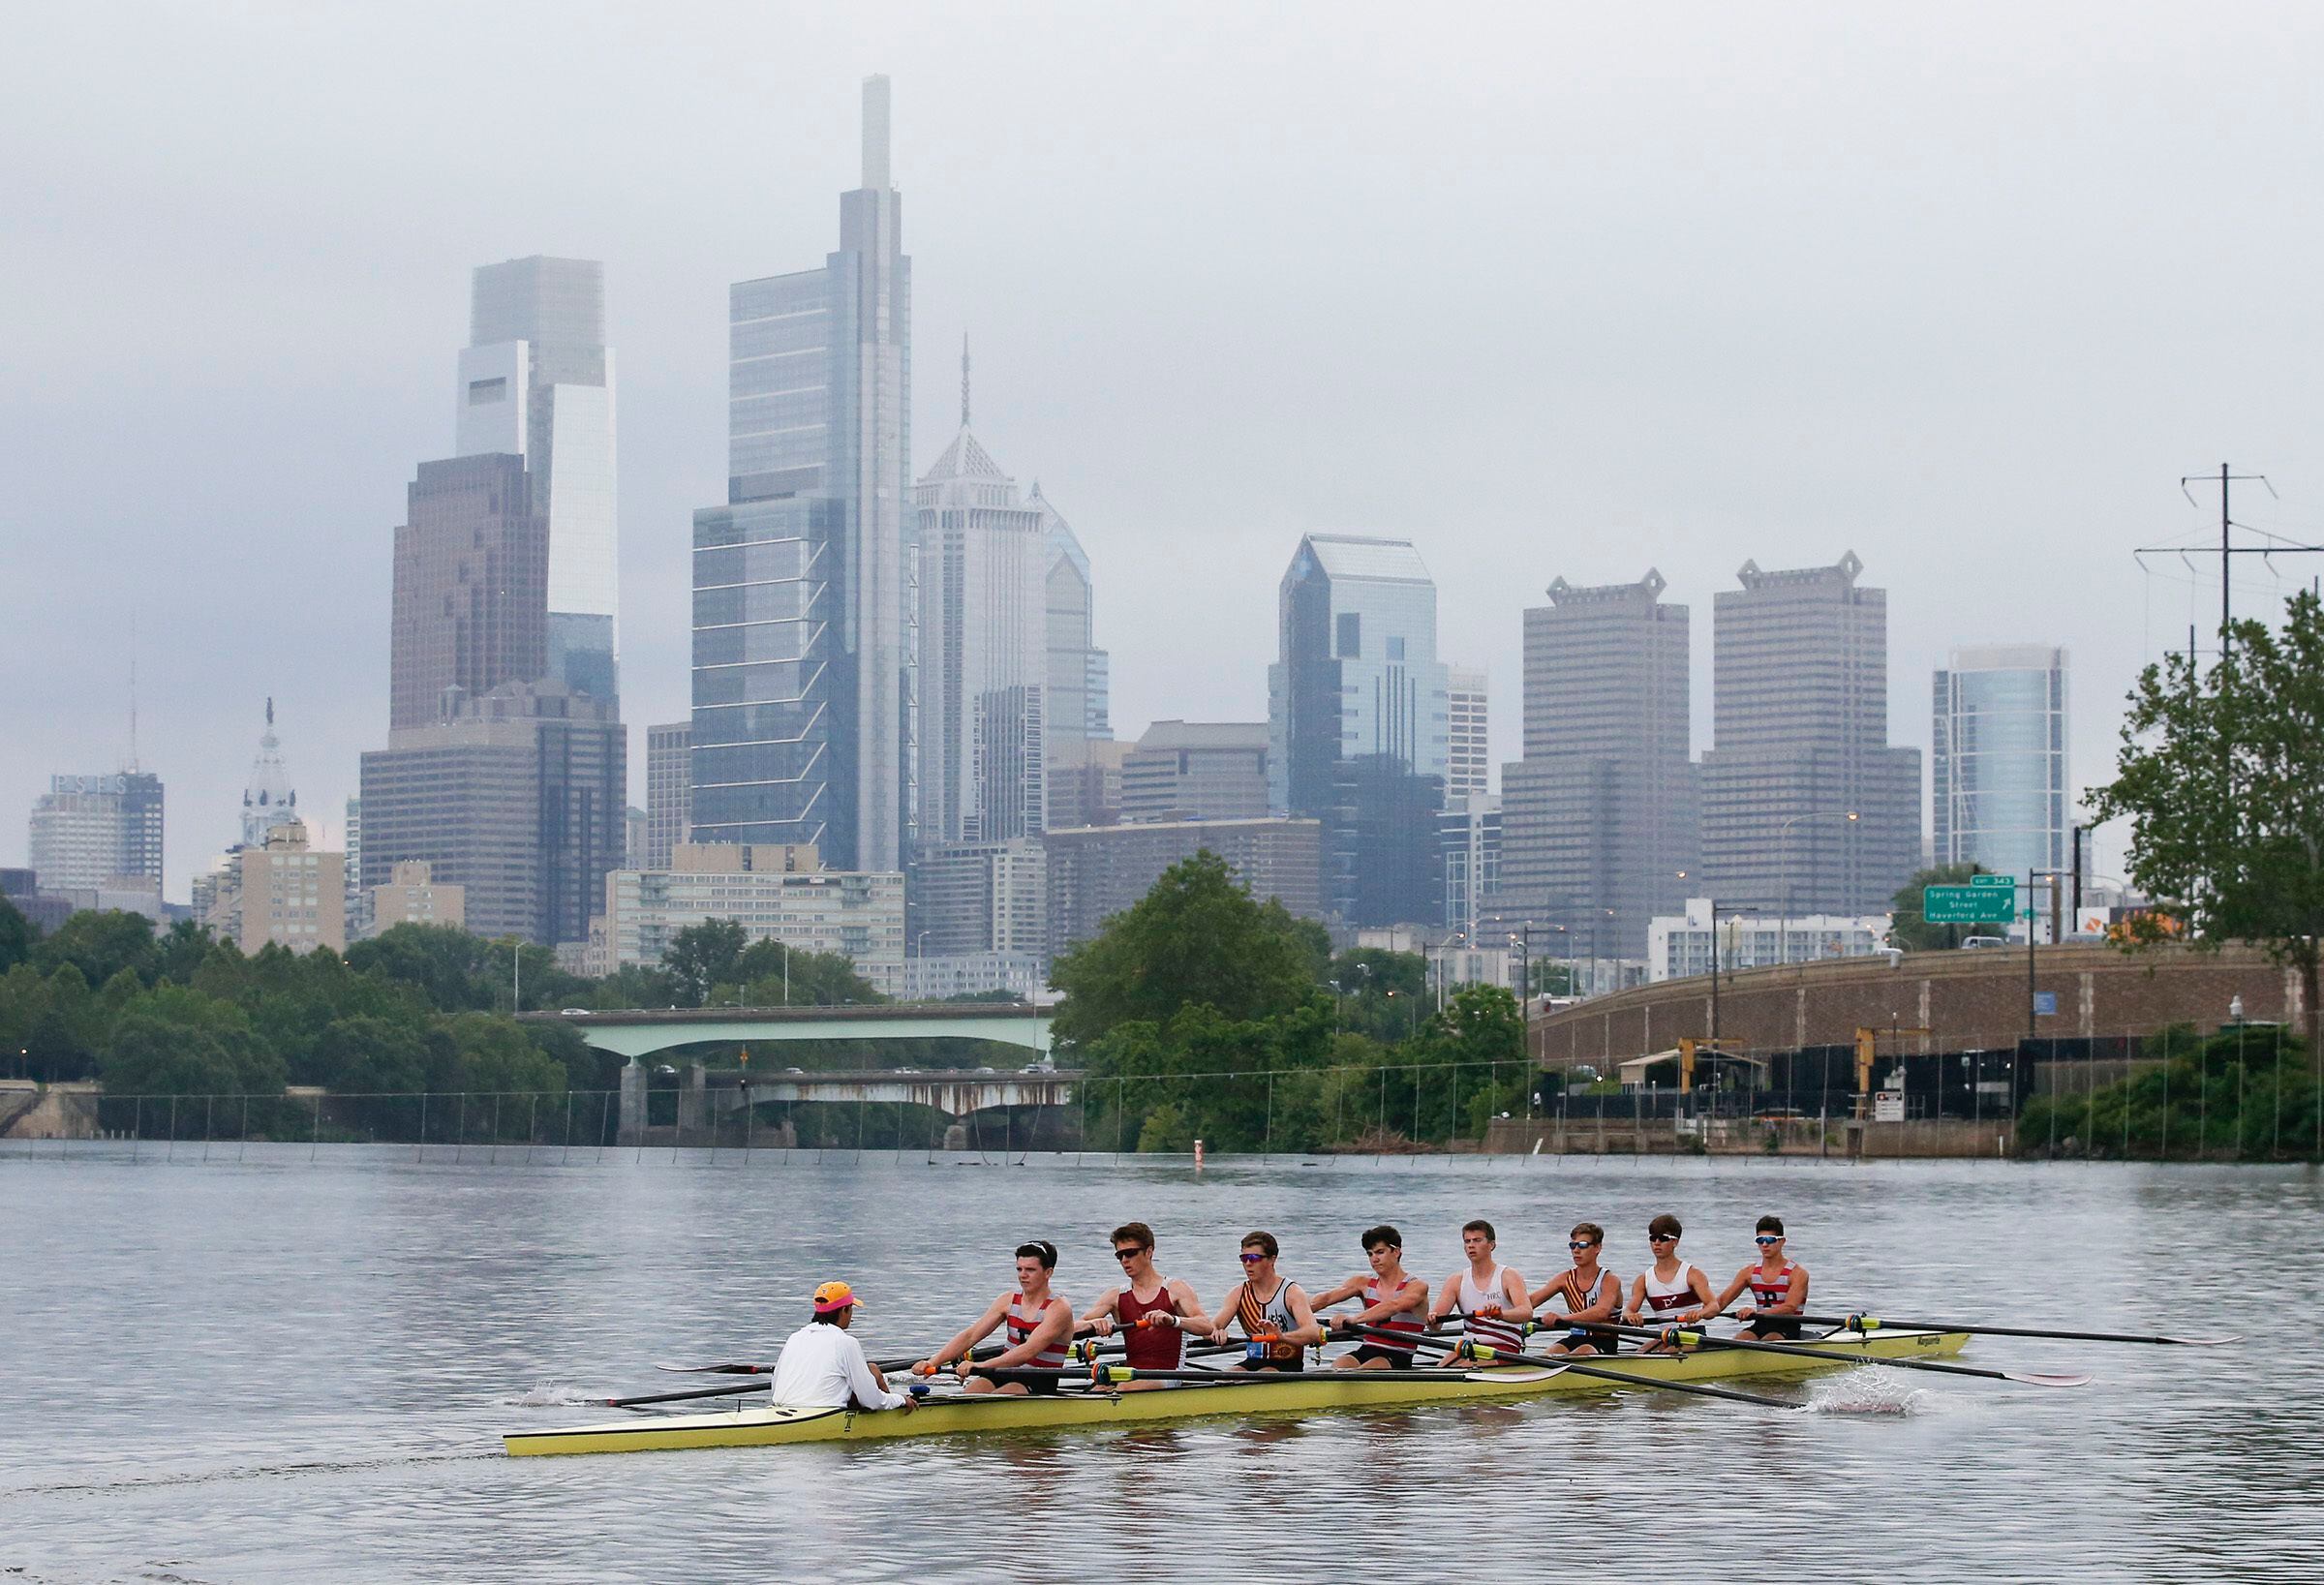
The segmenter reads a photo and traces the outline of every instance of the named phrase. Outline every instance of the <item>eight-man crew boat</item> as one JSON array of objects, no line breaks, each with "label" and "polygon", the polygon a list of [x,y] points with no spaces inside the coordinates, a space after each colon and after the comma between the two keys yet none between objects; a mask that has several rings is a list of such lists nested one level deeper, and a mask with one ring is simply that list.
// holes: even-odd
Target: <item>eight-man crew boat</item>
[{"label": "eight-man crew boat", "polygon": [[[1222,1372],[1216,1380],[1156,1391],[1125,1392],[1112,1377],[1129,1370],[1101,1364],[1058,1372],[1059,1393],[1037,1397],[981,1394],[924,1398],[914,1414],[868,1413],[829,1405],[754,1407],[720,1413],[678,1415],[506,1434],[503,1443],[511,1456],[778,1446],[794,1443],[1000,1430],[1099,1428],[1146,1421],[1224,1415],[1294,1414],[1532,1398],[1559,1393],[1619,1390],[1617,1384],[1550,1366],[1494,1365],[1470,1370],[1330,1370],[1293,1374]],[[1874,1332],[1838,1331],[1781,1355],[1711,1348],[1679,1354],[1621,1356],[1626,1377],[1682,1384],[1746,1378],[1794,1378],[1847,1366],[1865,1356],[1898,1359],[1932,1358],[1960,1353],[1970,1334],[1883,1327]]]}]

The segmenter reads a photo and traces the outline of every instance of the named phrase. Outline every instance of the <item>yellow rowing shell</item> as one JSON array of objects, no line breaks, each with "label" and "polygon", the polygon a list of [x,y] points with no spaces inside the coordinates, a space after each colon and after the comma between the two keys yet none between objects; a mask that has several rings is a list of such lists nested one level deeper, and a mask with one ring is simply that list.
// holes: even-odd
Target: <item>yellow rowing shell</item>
[{"label": "yellow rowing shell", "polygon": [[[1460,1380],[1399,1379],[1390,1372],[1312,1369],[1249,1385],[1194,1385],[1130,1392],[1089,1391],[1040,1397],[994,1394],[933,1399],[908,1415],[899,1410],[870,1413],[833,1407],[762,1407],[640,1418],[567,1428],[506,1433],[503,1441],[510,1456],[775,1446],[801,1443],[972,1432],[1096,1428],[1207,1416],[1250,1416],[1518,1399],[1559,1392],[1606,1390],[1621,1386],[1599,1377],[1527,1367],[1479,1369]],[[1739,1377],[1792,1377],[1846,1365],[1856,1356],[1903,1358],[1957,1355],[1968,1341],[1968,1333],[1881,1329],[1871,1336],[1842,1332],[1807,1345],[1837,1356],[1829,1360],[1740,1350],[1714,1349],[1674,1356],[1628,1356],[1582,1360],[1651,1381],[1711,1382]]]}]

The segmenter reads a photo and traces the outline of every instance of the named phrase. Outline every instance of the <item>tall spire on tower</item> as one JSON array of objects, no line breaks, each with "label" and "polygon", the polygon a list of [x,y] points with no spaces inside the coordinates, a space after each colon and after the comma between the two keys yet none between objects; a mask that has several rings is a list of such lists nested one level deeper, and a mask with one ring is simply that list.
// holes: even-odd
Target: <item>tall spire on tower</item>
[{"label": "tall spire on tower", "polygon": [[890,185],[890,79],[883,74],[867,77],[864,82],[862,103],[863,188],[870,190],[886,190]]}]

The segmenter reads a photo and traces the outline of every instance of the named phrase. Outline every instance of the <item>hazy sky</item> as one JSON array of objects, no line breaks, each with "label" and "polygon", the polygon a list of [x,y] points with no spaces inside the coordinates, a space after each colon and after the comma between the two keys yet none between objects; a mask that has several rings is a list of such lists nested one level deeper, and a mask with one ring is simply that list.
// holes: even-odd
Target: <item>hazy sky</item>
[{"label": "hazy sky", "polygon": [[[604,259],[619,388],[625,708],[640,797],[644,724],[685,715],[688,512],[723,497],[726,284],[819,263],[836,240],[838,192],[855,184],[859,79],[888,72],[915,297],[915,472],[951,438],[962,331],[974,335],[978,435],[1021,482],[1039,477],[1093,558],[1118,735],[1159,716],[1262,718],[1278,577],[1305,530],[1409,534],[1439,580],[1444,656],[1490,668],[1497,755],[1516,755],[1521,612],[1552,578],[1625,582],[1657,565],[1695,613],[1697,746],[1708,743],[1709,598],[1748,557],[1768,567],[1828,564],[1852,547],[1890,598],[1891,735],[1927,747],[1929,672],[1952,644],[2039,640],[2072,648],[2075,780],[2106,778],[2121,697],[2138,667],[2217,608],[2216,572],[2141,574],[2132,548],[2213,532],[2176,481],[2227,458],[2275,481],[2238,515],[2301,535],[2324,532],[2324,441],[2316,427],[2324,22],[2299,5],[1514,6],[47,6],[16,15],[0,79],[0,863],[21,862],[25,812],[50,772],[116,770],[128,754],[128,629],[138,631],[141,761],[168,781],[169,895],[231,838],[268,693],[301,799],[333,837],[363,748],[385,743],[389,542],[415,462],[448,454],[471,267],[535,252]],[[2246,557],[2239,610],[2264,613],[2276,574]]]}]

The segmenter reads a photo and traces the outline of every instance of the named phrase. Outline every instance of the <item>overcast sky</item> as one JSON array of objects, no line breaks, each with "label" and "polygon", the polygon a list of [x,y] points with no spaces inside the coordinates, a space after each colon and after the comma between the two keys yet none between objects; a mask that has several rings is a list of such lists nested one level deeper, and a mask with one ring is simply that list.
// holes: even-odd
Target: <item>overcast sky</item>
[{"label": "overcast sky", "polygon": [[[644,724],[686,715],[688,512],[723,498],[726,284],[821,263],[856,172],[859,80],[893,76],[896,176],[914,270],[916,472],[955,428],[961,333],[974,336],[978,435],[1022,483],[1037,477],[1090,551],[1119,736],[1161,716],[1262,719],[1277,581],[1302,531],[1410,535],[1439,580],[1444,658],[1490,668],[1497,756],[1517,754],[1520,613],[1552,580],[1625,582],[1657,565],[1694,615],[1697,747],[1709,742],[1709,601],[1741,564],[1821,565],[1852,547],[1890,598],[1891,736],[1926,748],[1930,670],[1953,644],[2032,641],[2071,647],[2076,783],[2107,778],[2121,697],[2140,666],[2217,609],[2216,571],[2141,573],[2134,547],[2217,533],[2177,480],[2227,458],[2275,481],[2237,515],[2303,536],[2324,531],[2324,442],[2317,421],[2324,23],[2298,5],[1598,6],[734,5],[43,6],[15,17],[0,72],[0,863],[22,862],[26,809],[52,771],[112,771],[128,757],[129,627],[141,656],[138,756],[168,782],[169,895],[229,840],[269,693],[301,801],[334,839],[362,748],[384,746],[390,533],[415,463],[448,454],[471,267],[535,252],[603,259],[619,385],[625,710],[640,801]],[[2324,562],[2243,560],[2239,610],[2257,616]]]}]

